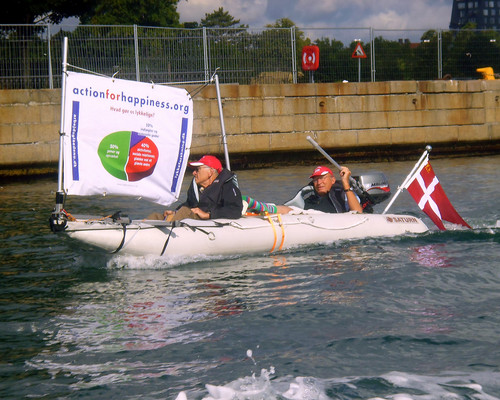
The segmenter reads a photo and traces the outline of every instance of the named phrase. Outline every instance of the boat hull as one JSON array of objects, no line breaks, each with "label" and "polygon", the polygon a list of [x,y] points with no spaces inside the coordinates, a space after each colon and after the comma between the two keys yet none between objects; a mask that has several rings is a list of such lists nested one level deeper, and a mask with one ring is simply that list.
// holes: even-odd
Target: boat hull
[{"label": "boat hull", "polygon": [[420,219],[409,215],[343,213],[345,214],[327,214],[319,212],[303,213],[297,214],[243,217],[237,220],[222,219],[203,221],[186,219],[178,222],[173,226],[165,224],[155,225],[155,221],[133,221],[127,224],[106,220],[102,221],[79,219],[68,221],[64,231],[70,237],[88,245],[102,249],[107,252],[133,255],[180,256],[189,256],[206,255],[211,256],[277,252],[300,247],[347,240],[423,233],[429,230]]}]

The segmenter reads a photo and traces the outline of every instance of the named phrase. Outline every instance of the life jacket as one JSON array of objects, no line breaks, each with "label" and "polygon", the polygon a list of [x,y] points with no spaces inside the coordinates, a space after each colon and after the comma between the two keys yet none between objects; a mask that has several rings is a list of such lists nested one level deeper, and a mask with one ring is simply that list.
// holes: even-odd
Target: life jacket
[{"label": "life jacket", "polygon": [[320,196],[316,193],[312,184],[306,186],[299,190],[295,197],[285,203],[288,206],[295,206],[304,209],[313,209],[329,213],[341,213],[349,211],[347,209],[345,193],[341,184],[337,182],[332,185],[332,187],[326,196]]},{"label": "life jacket", "polygon": [[238,187],[236,175],[224,168],[213,182],[206,188],[203,191],[199,189],[194,179],[193,180],[188,190],[186,203],[191,208],[197,207],[206,212],[211,212],[221,203],[222,191],[224,184],[231,181]]}]

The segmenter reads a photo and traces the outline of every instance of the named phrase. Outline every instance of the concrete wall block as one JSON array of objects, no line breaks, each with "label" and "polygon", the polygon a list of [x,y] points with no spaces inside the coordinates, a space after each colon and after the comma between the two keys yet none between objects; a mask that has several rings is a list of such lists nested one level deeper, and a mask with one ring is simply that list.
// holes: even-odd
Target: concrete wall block
[{"label": "concrete wall block", "polygon": [[211,101],[208,100],[203,98],[195,98],[193,101],[193,107],[195,111],[197,118],[205,118],[210,116],[211,110]]},{"label": "concrete wall block", "polygon": [[292,132],[303,132],[307,130],[306,121],[307,115],[292,115],[294,116],[290,116],[292,127]]},{"label": "concrete wall block", "polygon": [[411,94],[416,93],[417,89],[417,82],[415,81],[390,81],[389,84],[389,88],[387,93],[394,94]]},{"label": "concrete wall block", "polygon": [[45,123],[49,123],[57,121],[60,121],[61,115],[61,111],[59,106],[53,105],[47,104],[49,105],[41,105],[38,107],[31,106],[30,108],[38,108],[40,112],[40,121],[38,122]]},{"label": "concrete wall block", "polygon": [[352,129],[352,115],[350,114],[344,113],[340,113],[339,116],[339,125],[341,130],[348,130]]},{"label": "concrete wall block", "polygon": [[391,129],[365,129],[357,131],[358,140],[359,144],[363,146],[369,146],[376,145],[374,146],[384,145],[388,145],[392,144]]},{"label": "concrete wall block", "polygon": [[457,140],[462,141],[481,141],[490,139],[490,125],[470,125],[466,126],[461,126],[457,127],[458,129],[458,133]]},{"label": "concrete wall block", "polygon": [[459,126],[450,125],[446,126],[428,127],[418,130],[425,134],[425,141],[430,144],[434,143],[443,142],[447,142],[455,143],[458,139],[458,134]]},{"label": "concrete wall block", "polygon": [[303,117],[304,123],[304,130],[309,131],[323,131],[340,130],[340,118],[339,114],[315,114],[313,115],[306,115]]},{"label": "concrete wall block", "polygon": [[357,147],[359,144],[357,131],[334,131],[328,131],[316,132],[315,136],[311,135],[323,149],[334,149],[352,147]]},{"label": "concrete wall block", "polygon": [[[226,133],[238,134],[242,134],[241,125],[241,119],[238,117],[231,117],[229,118],[224,118],[224,125]],[[219,119],[219,132],[221,132],[220,121]]]},{"label": "concrete wall block", "polygon": [[388,115],[391,113],[383,112],[367,112],[363,113],[351,113],[351,119],[352,129],[367,129],[388,128]]},{"label": "concrete wall block", "polygon": [[285,99],[284,103],[285,107],[284,108],[285,114],[318,114],[320,108],[319,103],[324,100],[323,98],[313,97],[302,97],[300,98],[289,98]]},{"label": "concrete wall block", "polygon": [[462,82],[465,87],[465,92],[479,92],[483,91],[483,89],[482,80],[468,80]]},{"label": "concrete wall block", "polygon": [[263,133],[261,134],[252,134],[246,135],[232,136],[228,138],[228,144],[229,150],[236,153],[247,152],[266,152],[271,150],[270,145],[271,138],[272,134],[268,133]]},{"label": "concrete wall block", "polygon": [[[7,144],[13,143],[14,139],[14,125],[10,124],[0,124],[0,144]],[[19,125],[17,126],[22,126],[24,130],[27,130],[27,127],[23,125]]]},{"label": "concrete wall block", "polygon": [[358,95],[382,95],[391,93],[390,90],[390,82],[386,81],[380,82],[372,82],[360,83],[360,86],[358,90]]},{"label": "concrete wall block", "polygon": [[318,85],[322,86],[328,84],[319,84],[301,83],[296,84],[289,84],[281,85],[281,90],[280,95],[286,97],[313,97],[318,95],[318,89],[322,90],[327,89],[329,95],[331,88],[319,88]]},{"label": "concrete wall block", "polygon": [[61,95],[61,89],[41,89],[39,90],[30,90],[30,99],[28,104],[47,104],[58,105],[60,111]]},{"label": "concrete wall block", "polygon": [[485,92],[480,96],[476,96],[483,100],[482,105],[476,107],[494,108],[492,109],[500,107],[500,93],[498,92],[493,92],[487,91],[489,92]]},{"label": "concrete wall block", "polygon": [[59,142],[41,142],[39,143],[4,145],[0,145],[0,157],[3,165],[20,165],[40,163],[54,163],[58,161],[59,151]]},{"label": "concrete wall block", "polygon": [[343,82],[338,84],[338,95],[341,96],[349,96],[356,95],[358,92],[357,86],[358,88],[359,83],[345,82],[346,83]]},{"label": "concrete wall block", "polygon": [[485,109],[484,112],[485,118],[485,122],[488,123],[494,123],[498,121],[497,118],[500,114],[500,113],[497,112],[497,109]]},{"label": "concrete wall block", "polygon": [[261,117],[257,117],[253,118],[252,122],[251,133],[258,133],[281,132],[289,132],[293,131],[293,123],[292,119],[288,116],[265,116]]},{"label": "concrete wall block", "polygon": [[336,112],[346,113],[367,111],[363,109],[363,101],[362,96],[340,96],[335,99],[336,107]]},{"label": "concrete wall block", "polygon": [[269,145],[271,150],[276,151],[284,151],[288,150],[293,151],[298,151],[303,149],[305,144],[307,144],[305,138],[307,135],[303,132],[293,132],[289,133],[279,134],[274,134],[270,135],[270,141]]},{"label": "concrete wall block", "polygon": [[321,96],[338,96],[340,93],[340,86],[344,84],[341,83],[319,83],[317,84],[311,85],[316,87],[316,94],[314,95]]},{"label": "concrete wall block", "polygon": [[6,89],[4,90],[0,90],[0,105],[27,105],[32,100],[33,96],[33,90],[24,90]]},{"label": "concrete wall block", "polygon": [[390,129],[391,141],[391,145],[402,145],[420,143],[426,143],[426,136],[425,131],[421,129],[409,128],[407,129],[401,128],[397,129]]},{"label": "concrete wall block", "polygon": [[[500,91],[500,79],[496,78],[498,79],[492,80],[481,80],[481,87],[483,91]],[[495,71],[496,73],[500,71]]]},{"label": "concrete wall block", "polygon": [[489,139],[492,140],[500,140],[500,124],[496,123],[497,124],[492,124],[488,125],[489,135]]},{"label": "concrete wall block", "polygon": [[218,118],[206,118],[201,121],[201,124],[199,132],[201,134],[206,134],[208,135],[216,133],[220,133],[221,129],[220,124],[220,119]]},{"label": "concrete wall block", "polygon": [[12,123],[17,124],[24,123],[28,124],[35,123],[39,123],[41,120],[41,112],[40,107],[21,105],[15,105],[11,106],[0,106],[0,121],[3,123]]}]

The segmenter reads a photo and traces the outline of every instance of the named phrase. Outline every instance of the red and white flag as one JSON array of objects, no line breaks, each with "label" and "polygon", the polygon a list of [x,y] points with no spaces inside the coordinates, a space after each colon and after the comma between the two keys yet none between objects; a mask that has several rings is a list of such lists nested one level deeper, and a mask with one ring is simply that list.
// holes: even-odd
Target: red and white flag
[{"label": "red and white flag", "polygon": [[452,223],[461,225],[473,229],[462,218],[455,209],[446,195],[433,170],[428,160],[427,156],[411,179],[405,186],[405,187],[421,209],[427,214],[440,230],[446,230],[442,221],[444,220]]}]

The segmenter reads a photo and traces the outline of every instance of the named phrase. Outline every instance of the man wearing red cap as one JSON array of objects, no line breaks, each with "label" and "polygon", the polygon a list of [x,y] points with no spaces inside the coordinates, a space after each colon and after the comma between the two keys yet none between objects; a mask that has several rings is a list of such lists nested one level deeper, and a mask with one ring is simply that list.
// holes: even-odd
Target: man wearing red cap
[{"label": "man wearing red cap", "polygon": [[341,182],[337,183],[332,171],[328,168],[323,166],[318,166],[313,172],[311,177],[314,189],[314,193],[304,199],[305,205],[304,209],[314,209],[326,212],[335,213],[351,211],[355,211],[362,213],[362,207],[357,196],[352,190],[350,183],[351,172],[347,167],[343,166],[340,171]]},{"label": "man wearing red cap", "polygon": [[221,218],[236,219],[241,217],[243,204],[241,193],[237,185],[235,175],[227,169],[223,168],[220,162],[216,157],[210,155],[206,155],[197,161],[188,163],[193,170],[193,174],[194,178],[188,190],[187,199],[175,212],[170,210],[165,211],[164,216],[168,221],[178,220],[186,218],[203,219],[210,219]]},{"label": "man wearing red cap", "polygon": [[293,199],[286,203],[286,205],[298,205],[302,208],[307,209],[313,209],[329,213],[340,213],[350,211],[356,211],[362,214],[363,210],[358,198],[351,188],[350,181],[351,171],[346,167],[341,167],[340,174],[341,182],[337,182],[332,172],[329,168],[322,166],[318,166],[313,172],[311,176],[312,184],[301,189],[297,195]]}]

